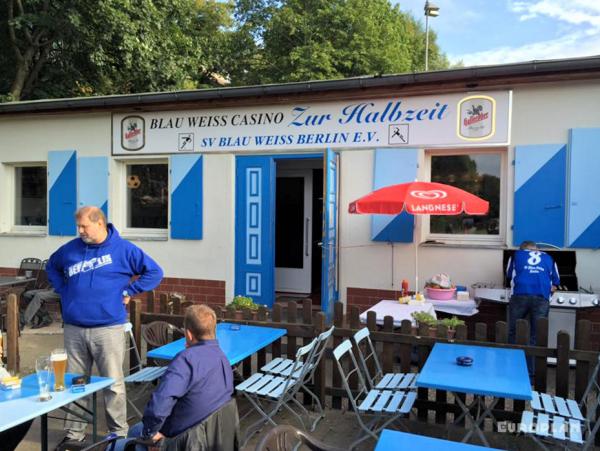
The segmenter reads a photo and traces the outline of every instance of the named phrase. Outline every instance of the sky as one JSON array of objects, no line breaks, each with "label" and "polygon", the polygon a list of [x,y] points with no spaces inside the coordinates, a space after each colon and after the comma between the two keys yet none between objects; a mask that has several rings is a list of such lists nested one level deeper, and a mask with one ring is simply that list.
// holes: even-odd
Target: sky
[{"label": "sky", "polygon": [[[440,8],[438,17],[429,18],[430,30],[436,31],[438,44],[453,64],[462,61],[465,66],[491,65],[525,61],[557,59],[596,55],[600,55],[600,0],[430,0]],[[425,0],[392,0],[392,4],[398,4],[401,10],[410,13],[425,24],[424,9]]]}]

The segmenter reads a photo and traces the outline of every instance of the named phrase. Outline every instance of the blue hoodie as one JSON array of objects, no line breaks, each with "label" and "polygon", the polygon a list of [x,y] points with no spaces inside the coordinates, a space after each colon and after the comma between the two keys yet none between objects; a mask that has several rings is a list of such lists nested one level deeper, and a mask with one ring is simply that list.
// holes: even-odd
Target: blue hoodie
[{"label": "blue hoodie", "polygon": [[[126,323],[127,313],[123,300],[123,291],[127,291],[130,296],[154,289],[161,281],[163,273],[157,263],[139,248],[127,240],[122,239],[112,224],[107,224],[108,235],[104,242],[97,244],[87,244],[80,238],[74,239],[59,248],[50,258],[46,268],[49,280],[56,292],[61,295],[62,313],[63,321],[67,324],[83,327],[99,327]],[[136,281],[131,281],[134,275],[139,275]]]}]

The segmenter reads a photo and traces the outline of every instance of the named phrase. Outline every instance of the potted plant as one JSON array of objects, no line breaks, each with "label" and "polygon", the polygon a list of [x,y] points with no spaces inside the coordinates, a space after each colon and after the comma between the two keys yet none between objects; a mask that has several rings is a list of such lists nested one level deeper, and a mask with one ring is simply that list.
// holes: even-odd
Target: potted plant
[{"label": "potted plant", "polygon": [[437,319],[430,314],[426,312],[420,311],[411,313],[411,315],[416,322],[418,328],[420,324],[426,324],[429,328],[429,335],[435,337],[437,329]]},{"label": "potted plant", "polygon": [[255,313],[258,310],[259,306],[258,304],[254,303],[251,297],[239,295],[236,295],[233,299],[231,303],[227,305],[227,308],[235,311],[234,319],[243,319],[243,310],[248,309]]},{"label": "potted plant", "polygon": [[440,325],[441,324],[447,327],[447,331],[448,339],[454,339],[456,333],[456,329],[457,327],[465,324],[464,320],[459,319],[455,316],[454,316],[450,318],[445,318],[440,321]]}]

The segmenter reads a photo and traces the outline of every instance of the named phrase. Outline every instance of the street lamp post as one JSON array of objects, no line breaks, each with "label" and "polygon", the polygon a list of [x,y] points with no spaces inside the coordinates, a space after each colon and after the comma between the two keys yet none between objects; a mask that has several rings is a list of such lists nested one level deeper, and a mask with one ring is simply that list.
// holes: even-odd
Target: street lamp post
[{"label": "street lamp post", "polygon": [[426,19],[426,35],[425,58],[425,71],[429,70],[428,69],[428,64],[429,42],[429,26],[428,21],[429,17],[437,17],[439,14],[439,10],[440,8],[427,0],[425,1],[424,11]]}]

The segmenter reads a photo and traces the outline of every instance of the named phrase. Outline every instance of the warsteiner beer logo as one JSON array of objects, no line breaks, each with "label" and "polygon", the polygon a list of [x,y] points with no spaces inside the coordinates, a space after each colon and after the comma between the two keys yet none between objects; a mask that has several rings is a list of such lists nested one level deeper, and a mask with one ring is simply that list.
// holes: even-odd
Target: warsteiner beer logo
[{"label": "warsteiner beer logo", "polygon": [[495,100],[491,97],[480,95],[475,95],[464,98],[458,102],[458,113],[457,135],[464,140],[473,141],[478,141],[487,139],[493,136],[495,132],[495,122],[496,104]]},{"label": "warsteiner beer logo", "polygon": [[121,123],[121,145],[123,149],[130,151],[136,151],[142,149],[145,144],[145,123],[143,118],[139,116],[126,116]]}]

